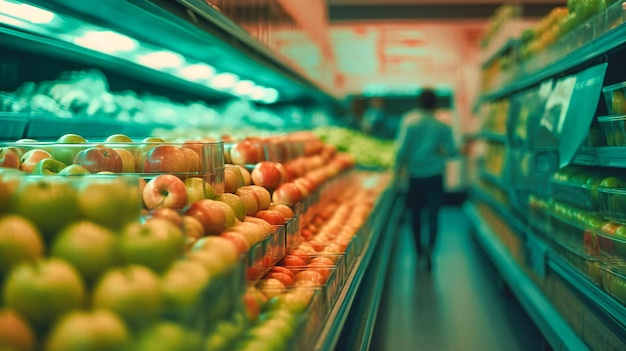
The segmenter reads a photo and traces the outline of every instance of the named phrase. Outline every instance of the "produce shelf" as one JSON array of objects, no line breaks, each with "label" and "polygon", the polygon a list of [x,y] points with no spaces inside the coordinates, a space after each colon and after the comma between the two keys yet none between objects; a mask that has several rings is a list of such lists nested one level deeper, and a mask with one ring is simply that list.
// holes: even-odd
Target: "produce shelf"
[{"label": "produce shelf", "polygon": [[[508,81],[512,82],[479,97],[479,101],[487,101],[499,99],[512,93],[534,85],[546,79],[583,65],[588,62],[594,59],[600,58],[604,55],[626,44],[626,25],[622,23],[617,27],[610,30],[588,41],[583,45],[576,49],[558,58],[552,58],[552,62],[537,69],[526,72],[519,72],[514,78]],[[599,22],[604,19],[602,16],[613,17],[617,14],[621,16],[623,10],[621,4],[609,8],[608,12],[592,19]],[[582,31],[587,23],[580,25]],[[575,36],[579,33],[571,33]],[[547,55],[545,52],[539,55]],[[597,23],[593,22],[592,27]],[[545,60],[549,57],[543,57]],[[603,23],[605,27],[607,23]]]},{"label": "produce shelf", "polygon": [[[358,257],[354,263],[352,271],[348,273],[343,289],[339,293],[335,304],[332,308],[321,331],[317,342],[312,349],[317,350],[334,350],[342,333],[349,332],[360,322],[366,322],[368,331],[361,334],[360,340],[352,340],[356,344],[367,345],[375,318],[376,308],[374,308],[364,315],[366,320],[354,319],[349,329],[344,330],[347,321],[358,295],[362,292],[364,279],[369,268],[374,266],[373,260],[374,252],[380,253],[379,257],[389,257],[379,250],[391,250],[390,244],[392,235],[383,235],[383,232],[388,234],[387,228],[390,223],[389,217],[399,216],[400,211],[394,207],[402,205],[397,201],[397,194],[395,186],[391,185],[380,197],[372,212],[375,216],[373,225],[371,227],[371,238],[364,243],[363,253]],[[378,290],[379,295],[382,287],[374,286],[374,291]],[[385,239],[381,247],[381,238]],[[377,283],[383,284],[380,279]],[[380,301],[380,296],[376,297]]]},{"label": "produce shelf", "polygon": [[478,241],[499,271],[501,275],[534,322],[542,332],[546,339],[555,350],[589,350],[589,348],[580,338],[558,312],[544,294],[511,256],[493,231],[483,220],[475,205],[470,201],[463,204],[463,209],[475,227],[474,233]]},{"label": "produce shelf", "polygon": [[70,38],[81,31],[103,28],[121,33],[139,41],[142,46],[168,50],[180,55],[190,62],[207,63],[215,67],[217,71],[234,73],[243,79],[251,79],[257,84],[278,89],[281,102],[313,101],[326,106],[340,107],[338,99],[331,93],[262,45],[240,27],[214,8],[202,1],[186,0],[143,0],[125,1],[105,0],[98,2],[98,11],[94,11],[92,4],[78,0],[56,1],[31,0],[25,2],[47,9],[63,16],[63,26],[58,28],[41,25],[30,31],[1,26],[0,44],[32,52],[38,55],[50,55],[93,65],[97,64],[127,77],[132,77],[141,81],[172,88],[178,92],[183,91],[215,100],[233,97],[232,92],[218,91],[206,85],[193,83],[165,69],[151,68],[140,65],[132,55],[121,56],[117,53],[104,53],[84,48],[62,38]]},{"label": "produce shelf", "polygon": [[614,331],[618,331],[622,339],[626,341],[626,308],[617,301],[602,290],[587,278],[585,277],[555,252],[549,249],[547,253],[548,259],[547,263],[549,267],[566,281],[578,292],[580,296],[586,300],[588,306],[593,308],[602,319],[615,326]]},{"label": "produce shelf", "polygon": [[479,137],[486,140],[496,142],[505,143],[507,139],[507,137],[505,134],[501,134],[493,132],[488,132],[484,131],[479,134]]}]

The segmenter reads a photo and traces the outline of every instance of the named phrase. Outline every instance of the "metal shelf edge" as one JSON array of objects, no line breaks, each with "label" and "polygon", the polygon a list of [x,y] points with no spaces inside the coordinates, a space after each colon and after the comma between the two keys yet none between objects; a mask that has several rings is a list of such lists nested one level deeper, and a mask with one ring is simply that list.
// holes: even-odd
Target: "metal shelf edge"
[{"label": "metal shelf edge", "polygon": [[474,234],[517,298],[555,350],[564,348],[570,350],[590,350],[587,346],[560,315],[545,296],[534,283],[523,271],[507,252],[506,248],[498,241],[496,236],[488,225],[483,222],[479,213],[473,204],[466,202],[463,206],[464,211],[473,223],[476,229]]},{"label": "metal shelf edge", "polygon": [[548,263],[549,267],[587,298],[593,301],[596,306],[605,313],[607,318],[615,320],[626,328],[626,308],[599,288],[573,268],[555,253],[551,250],[548,250]]},{"label": "metal shelf edge", "polygon": [[382,236],[380,227],[386,217],[386,211],[380,210],[390,210],[397,194],[392,184],[381,196],[381,201],[373,208],[372,213],[377,215],[376,221],[372,228],[374,237],[368,243],[360,257],[356,261],[351,273],[350,273],[338,298],[335,305],[327,317],[325,325],[319,335],[318,340],[314,348],[316,350],[332,350],[336,345],[357,292],[369,265],[378,242]]}]

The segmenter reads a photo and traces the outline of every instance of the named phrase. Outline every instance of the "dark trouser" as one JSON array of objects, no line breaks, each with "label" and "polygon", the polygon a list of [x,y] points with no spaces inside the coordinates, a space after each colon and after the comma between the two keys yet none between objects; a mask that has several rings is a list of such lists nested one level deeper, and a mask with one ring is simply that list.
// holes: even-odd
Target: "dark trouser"
[{"label": "dark trouser", "polygon": [[434,248],[438,231],[438,216],[443,200],[443,175],[438,175],[434,176],[421,178],[411,178],[410,181],[409,191],[407,195],[407,206],[411,209],[412,221],[412,227],[418,254],[422,252],[421,232],[423,223],[422,220],[423,210],[426,210],[429,239],[425,246],[425,252],[431,253]]}]

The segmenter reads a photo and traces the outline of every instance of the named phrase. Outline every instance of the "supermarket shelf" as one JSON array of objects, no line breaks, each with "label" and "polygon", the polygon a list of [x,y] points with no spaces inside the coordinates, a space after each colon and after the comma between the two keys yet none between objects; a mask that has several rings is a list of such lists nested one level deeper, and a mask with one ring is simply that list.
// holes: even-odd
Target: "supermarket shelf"
[{"label": "supermarket shelf", "polygon": [[[282,60],[274,53],[259,43],[240,27],[214,8],[202,1],[186,0],[133,0],[129,1],[103,0],[98,3],[98,11],[94,11],[91,3],[79,0],[54,1],[40,0],[30,0],[26,2],[49,9],[55,13],[64,14],[87,25],[95,24],[122,33],[149,45],[172,51],[192,60],[211,64],[220,72],[230,72],[236,74],[243,79],[249,79],[258,84],[275,88],[280,92],[281,102],[313,101],[325,105],[340,106],[337,97]],[[56,54],[72,60],[72,54],[94,56],[93,51],[68,43],[62,44],[53,35],[40,38],[36,42],[46,49],[56,48]],[[117,72],[127,75],[128,61],[121,64],[110,55],[105,62]],[[230,96],[189,82],[209,98],[222,98]],[[184,90],[184,79],[175,79],[162,84],[174,83],[177,90]],[[149,75],[159,74],[164,77],[171,75],[144,67],[143,72]],[[39,50],[27,47],[22,43],[20,47],[26,50]],[[93,57],[89,58],[83,62],[92,63]],[[104,54],[94,54],[98,56],[108,56]]]},{"label": "supermarket shelf", "polygon": [[514,49],[519,42],[519,40],[515,38],[509,38],[504,41],[504,43],[497,48],[486,54],[484,59],[482,60],[481,69],[484,69],[490,65],[494,60],[510,50]]},{"label": "supermarket shelf", "polygon": [[[353,304],[361,288],[366,272],[371,265],[374,252],[380,252],[379,241],[386,226],[397,196],[396,188],[392,184],[384,193],[375,207],[372,212],[376,216],[375,221],[372,227],[372,238],[366,242],[363,249],[363,253],[357,260],[352,271],[348,276],[342,290],[339,295],[335,304],[329,314],[327,321],[324,325],[317,342],[314,346],[313,350],[334,350],[346,324],[350,312],[354,305]],[[366,345],[370,341],[365,339],[370,337],[369,332],[361,333],[362,339],[360,341]],[[372,324],[367,328],[373,328],[374,319],[366,321]],[[376,313],[374,310],[369,313]],[[354,340],[355,344],[359,340]]]},{"label": "supermarket shelf", "polygon": [[476,228],[474,232],[477,239],[497,268],[503,278],[522,305],[544,335],[554,350],[590,350],[587,346],[572,329],[569,325],[556,310],[541,291],[509,254],[503,244],[498,241],[497,236],[481,217],[475,205],[467,201],[462,207]]},{"label": "supermarket shelf", "polygon": [[490,132],[484,131],[479,134],[479,137],[485,140],[496,142],[505,143],[508,137],[504,134],[500,134],[495,132]]},{"label": "supermarket shelf", "polygon": [[554,62],[532,72],[525,72],[517,75],[516,79],[512,79],[511,83],[483,95],[479,99],[483,101],[495,100],[536,84],[546,79],[582,65],[592,60],[610,52],[626,44],[626,23],[621,25],[594,39],[577,49],[554,61]]},{"label": "supermarket shelf", "polygon": [[384,227],[380,228],[381,236],[378,243],[374,245],[377,254],[373,257],[357,295],[348,318],[350,322],[341,335],[336,349],[343,350],[369,350],[369,348],[384,288],[392,251],[399,230],[397,225],[400,221],[400,217],[402,213],[403,201],[396,201],[393,205],[391,211],[386,218]]},{"label": "supermarket shelf", "polygon": [[626,308],[613,298],[599,288],[575,269],[569,263],[564,261],[555,251],[548,249],[548,266],[573,287],[588,302],[587,305],[594,308],[599,316],[608,323],[606,324],[615,326],[622,339],[626,340]]},{"label": "supermarket shelf", "polygon": [[486,171],[482,171],[480,174],[480,179],[481,179],[497,187],[501,190],[506,192],[507,191],[507,187],[502,181],[499,176],[497,176]]},{"label": "supermarket shelf", "polygon": [[496,201],[489,195],[484,191],[475,187],[471,187],[470,192],[471,196],[482,201],[486,203],[500,215],[500,217],[514,229],[514,233],[520,236],[526,231],[526,227],[524,223],[508,209],[507,209],[505,204],[500,203]]}]

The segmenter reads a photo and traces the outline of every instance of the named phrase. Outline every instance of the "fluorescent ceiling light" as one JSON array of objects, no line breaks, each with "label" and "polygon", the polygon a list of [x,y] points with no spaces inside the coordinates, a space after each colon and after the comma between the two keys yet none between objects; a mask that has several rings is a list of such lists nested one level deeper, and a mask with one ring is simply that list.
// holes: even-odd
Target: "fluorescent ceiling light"
[{"label": "fluorescent ceiling light", "polygon": [[87,33],[73,40],[74,44],[104,53],[111,53],[128,51],[132,51],[138,47],[138,43],[133,39],[122,34],[111,31],[88,31]]},{"label": "fluorescent ceiling light", "polygon": [[22,26],[24,24],[23,21],[17,19],[13,17],[7,16],[3,14],[0,14],[0,23],[1,23],[13,26],[18,27]]},{"label": "fluorescent ceiling light", "polygon": [[178,54],[168,51],[158,51],[142,55],[138,57],[137,61],[142,65],[156,69],[171,68],[180,66],[184,63],[184,59]]},{"label": "fluorescent ceiling light", "polygon": [[266,88],[264,94],[264,96],[261,101],[267,104],[271,104],[277,101],[278,101],[279,95],[278,91],[276,89],[272,88]]},{"label": "fluorescent ceiling light", "polygon": [[55,16],[55,14],[49,11],[40,8],[25,4],[20,4],[8,1],[0,0],[0,11],[2,14],[37,24],[46,24],[52,22]]},{"label": "fluorescent ceiling light", "polygon": [[213,78],[210,83],[210,87],[220,90],[225,90],[233,88],[239,79],[235,74],[229,73],[220,73]]},{"label": "fluorescent ceiling light", "polygon": [[247,96],[251,95],[255,86],[254,82],[253,82],[249,80],[241,80],[235,85],[234,92],[238,95],[243,96]]},{"label": "fluorescent ceiling light", "polygon": [[265,88],[261,86],[254,86],[250,94],[251,99],[259,101],[261,100],[265,97],[266,91],[265,93]]},{"label": "fluorescent ceiling light", "polygon": [[209,65],[205,64],[195,64],[184,67],[180,71],[180,75],[184,78],[191,80],[206,80],[210,79],[214,76],[216,72],[215,68]]}]

